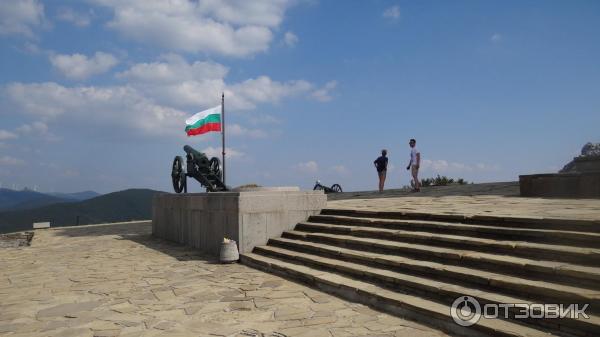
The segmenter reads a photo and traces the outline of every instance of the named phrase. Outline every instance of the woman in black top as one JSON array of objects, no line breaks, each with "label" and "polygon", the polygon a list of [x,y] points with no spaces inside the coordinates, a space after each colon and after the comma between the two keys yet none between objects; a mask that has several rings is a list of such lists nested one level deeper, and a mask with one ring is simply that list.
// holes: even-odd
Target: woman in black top
[{"label": "woman in black top", "polygon": [[387,155],[387,150],[383,149],[381,152],[381,156],[377,158],[374,162],[374,164],[377,170],[379,178],[379,192],[383,192],[387,169],[388,160]]}]

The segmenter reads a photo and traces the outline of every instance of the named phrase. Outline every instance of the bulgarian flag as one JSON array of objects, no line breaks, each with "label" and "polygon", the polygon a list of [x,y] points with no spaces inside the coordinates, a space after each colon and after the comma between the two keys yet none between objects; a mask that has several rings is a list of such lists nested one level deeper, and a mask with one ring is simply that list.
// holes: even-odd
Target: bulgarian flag
[{"label": "bulgarian flag", "polygon": [[220,104],[219,106],[206,110],[197,113],[186,120],[186,126],[185,130],[188,136],[199,135],[209,132],[214,131],[221,131],[221,110],[222,108]]}]

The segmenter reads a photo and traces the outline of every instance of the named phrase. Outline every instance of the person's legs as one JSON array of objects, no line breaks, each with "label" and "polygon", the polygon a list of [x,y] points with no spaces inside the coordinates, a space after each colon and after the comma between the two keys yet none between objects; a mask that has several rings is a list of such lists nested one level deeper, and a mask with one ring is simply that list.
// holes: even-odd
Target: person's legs
[{"label": "person's legs", "polygon": [[412,166],[411,169],[414,185],[414,189],[415,191],[419,191],[420,189],[420,183],[418,177],[418,169],[414,166]]},{"label": "person's legs", "polygon": [[386,177],[386,171],[380,171],[382,172],[378,172],[379,180],[379,192],[382,192],[384,188],[384,185]]}]

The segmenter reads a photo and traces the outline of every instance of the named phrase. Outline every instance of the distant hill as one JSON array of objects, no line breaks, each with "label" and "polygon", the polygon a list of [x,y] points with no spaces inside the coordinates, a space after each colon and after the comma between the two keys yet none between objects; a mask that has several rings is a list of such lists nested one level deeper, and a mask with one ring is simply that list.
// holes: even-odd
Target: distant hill
[{"label": "distant hill", "polygon": [[26,210],[6,211],[0,211],[0,233],[21,230],[30,229],[33,222],[51,221],[51,226],[67,226],[79,224],[88,224],[150,219],[152,212],[152,199],[155,194],[163,192],[146,189],[131,189],[102,195],[88,200],[76,202],[64,202]]},{"label": "distant hill", "polygon": [[9,210],[16,210],[21,209],[34,208],[56,203],[73,201],[77,200],[70,198],[66,198],[50,195],[29,190],[24,190],[18,191],[2,188],[0,188],[0,211]]},{"label": "distant hill", "polygon": [[30,209],[58,203],[81,201],[96,197],[101,195],[93,191],[87,191],[72,193],[42,193],[26,189],[18,191],[14,190],[0,188],[0,211],[8,211]]},{"label": "distant hill", "polygon": [[102,195],[94,191],[81,191],[83,192],[69,193],[48,193],[49,195],[65,199],[71,199],[79,201],[81,201],[93,198]]}]

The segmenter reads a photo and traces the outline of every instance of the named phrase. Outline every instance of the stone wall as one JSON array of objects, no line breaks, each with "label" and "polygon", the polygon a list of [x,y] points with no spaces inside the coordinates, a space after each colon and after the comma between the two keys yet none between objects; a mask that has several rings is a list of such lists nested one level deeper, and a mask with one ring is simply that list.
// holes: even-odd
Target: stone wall
[{"label": "stone wall", "polygon": [[587,172],[585,173],[570,173],[548,174],[522,175],[519,178],[521,196],[528,197],[551,197],[574,198],[600,198],[600,172]]},{"label": "stone wall", "polygon": [[266,244],[269,238],[280,236],[283,231],[293,229],[298,222],[305,221],[310,215],[317,214],[325,207],[327,199],[323,191],[300,191],[296,189],[276,189],[258,189],[249,191],[182,194],[159,194],[154,197],[153,204],[152,230],[154,236],[194,247],[214,256],[219,254],[220,245],[224,237],[236,240],[240,253],[249,252],[256,246]]}]

